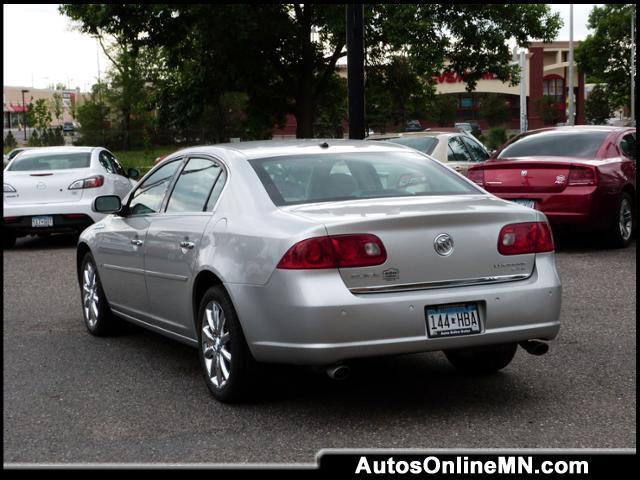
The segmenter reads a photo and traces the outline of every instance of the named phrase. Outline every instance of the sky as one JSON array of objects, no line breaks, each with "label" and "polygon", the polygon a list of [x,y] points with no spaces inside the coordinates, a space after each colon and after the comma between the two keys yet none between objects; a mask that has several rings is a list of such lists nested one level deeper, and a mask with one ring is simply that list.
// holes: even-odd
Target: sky
[{"label": "sky", "polygon": [[[102,75],[110,63],[95,40],[89,36],[73,30],[71,21],[57,12],[58,4],[3,4],[3,69],[4,73],[3,84],[9,86],[21,86],[45,89],[48,85],[62,83],[71,88],[79,87],[83,91],[88,91],[97,80],[99,67]],[[586,25],[589,13],[595,4],[574,4],[574,40],[584,39],[589,32]],[[560,13],[565,24],[557,36],[557,40],[569,40],[569,4],[552,4],[551,9]]]}]

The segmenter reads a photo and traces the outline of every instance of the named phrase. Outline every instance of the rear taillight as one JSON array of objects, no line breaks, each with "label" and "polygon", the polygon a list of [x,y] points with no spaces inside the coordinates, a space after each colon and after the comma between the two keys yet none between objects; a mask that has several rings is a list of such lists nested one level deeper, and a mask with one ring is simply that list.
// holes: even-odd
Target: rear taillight
[{"label": "rear taillight", "polygon": [[17,221],[18,219],[18,217],[3,217],[3,221],[6,223],[12,223]]},{"label": "rear taillight", "polygon": [[287,251],[277,266],[280,269],[318,269],[363,267],[379,265],[385,262],[387,257],[385,248],[380,239],[374,235],[368,234],[352,234],[309,238],[297,243]]},{"label": "rear taillight", "polygon": [[68,188],[70,190],[77,189],[81,189],[94,188],[101,187],[104,183],[104,178],[101,174],[87,178],[78,180],[73,182]]},{"label": "rear taillight", "polygon": [[596,185],[596,176],[595,169],[587,167],[577,166],[571,166],[569,171],[568,186],[585,186]]},{"label": "rear taillight", "polygon": [[469,169],[467,174],[469,179],[470,180],[479,185],[482,186],[484,185],[484,169],[480,168],[476,168],[478,169]]},{"label": "rear taillight", "polygon": [[500,232],[498,240],[498,250],[501,255],[512,255],[549,252],[554,250],[554,245],[552,233],[548,223],[544,222],[529,222],[527,223],[522,223],[506,225]]}]

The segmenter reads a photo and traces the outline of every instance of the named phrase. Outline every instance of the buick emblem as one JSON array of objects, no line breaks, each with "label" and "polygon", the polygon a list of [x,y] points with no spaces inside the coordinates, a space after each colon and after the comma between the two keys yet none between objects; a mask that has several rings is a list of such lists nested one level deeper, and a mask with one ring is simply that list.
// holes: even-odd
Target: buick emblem
[{"label": "buick emblem", "polygon": [[522,170],[521,172],[521,176],[526,177],[528,175],[528,171],[526,170]]},{"label": "buick emblem", "polygon": [[451,236],[445,233],[437,235],[434,241],[434,248],[437,253],[442,256],[449,256],[453,252],[454,246],[454,242]]}]

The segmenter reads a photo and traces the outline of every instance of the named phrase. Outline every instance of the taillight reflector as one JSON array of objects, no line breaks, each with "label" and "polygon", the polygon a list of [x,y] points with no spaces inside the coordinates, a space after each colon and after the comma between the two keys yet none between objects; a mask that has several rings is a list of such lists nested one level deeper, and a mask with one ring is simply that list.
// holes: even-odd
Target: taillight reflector
[{"label": "taillight reflector", "polygon": [[479,185],[482,186],[484,185],[484,169],[480,168],[476,169],[469,169],[467,174],[469,179],[470,180]]},{"label": "taillight reflector", "polygon": [[69,190],[76,189],[81,189],[94,188],[101,187],[104,183],[104,178],[101,174],[87,178],[78,180],[72,183],[68,188]]},{"label": "taillight reflector", "polygon": [[587,167],[575,166],[571,166],[569,172],[568,185],[573,186],[583,186],[596,185],[596,174],[594,169]]},{"label": "taillight reflector", "polygon": [[310,238],[297,243],[287,251],[277,266],[280,269],[318,269],[363,267],[379,265],[385,262],[387,257],[386,251],[380,239],[374,235],[368,234],[349,234]]},{"label": "taillight reflector", "polygon": [[552,233],[548,223],[544,222],[527,222],[507,225],[501,229],[498,240],[498,250],[501,255],[511,255],[550,252],[554,250],[554,245]]}]

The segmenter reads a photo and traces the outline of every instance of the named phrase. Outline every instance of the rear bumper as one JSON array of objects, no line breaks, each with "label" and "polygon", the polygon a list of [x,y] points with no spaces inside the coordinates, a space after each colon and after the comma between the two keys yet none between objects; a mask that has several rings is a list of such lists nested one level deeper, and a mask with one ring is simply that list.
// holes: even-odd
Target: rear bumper
[{"label": "rear bumper", "polygon": [[[90,202],[68,202],[64,203],[58,203],[15,205],[4,203],[3,208],[3,228],[10,231],[18,236],[37,233],[53,233],[78,232],[83,230],[90,225],[104,218],[104,214],[99,214],[92,211]],[[32,227],[31,219],[35,216],[53,216],[53,227]]]},{"label": "rear bumper", "polygon": [[597,186],[585,186],[583,187],[567,187],[562,192],[556,193],[501,193],[496,195],[506,200],[523,199],[530,199],[536,202],[536,209],[544,213],[552,226],[577,226],[595,229],[605,228],[611,220],[611,211],[615,211],[615,196],[603,196]]},{"label": "rear bumper", "polygon": [[[528,279],[508,283],[416,291],[353,295],[345,286],[338,273],[334,271],[291,271],[277,270],[265,286],[226,284],[235,306],[250,348],[255,358],[260,361],[316,365],[325,365],[354,358],[441,350],[513,342],[531,339],[552,339],[558,334],[561,297],[561,288],[553,254],[538,254],[533,274]],[[427,338],[424,306],[477,301],[484,330],[478,334],[445,338]]]}]

